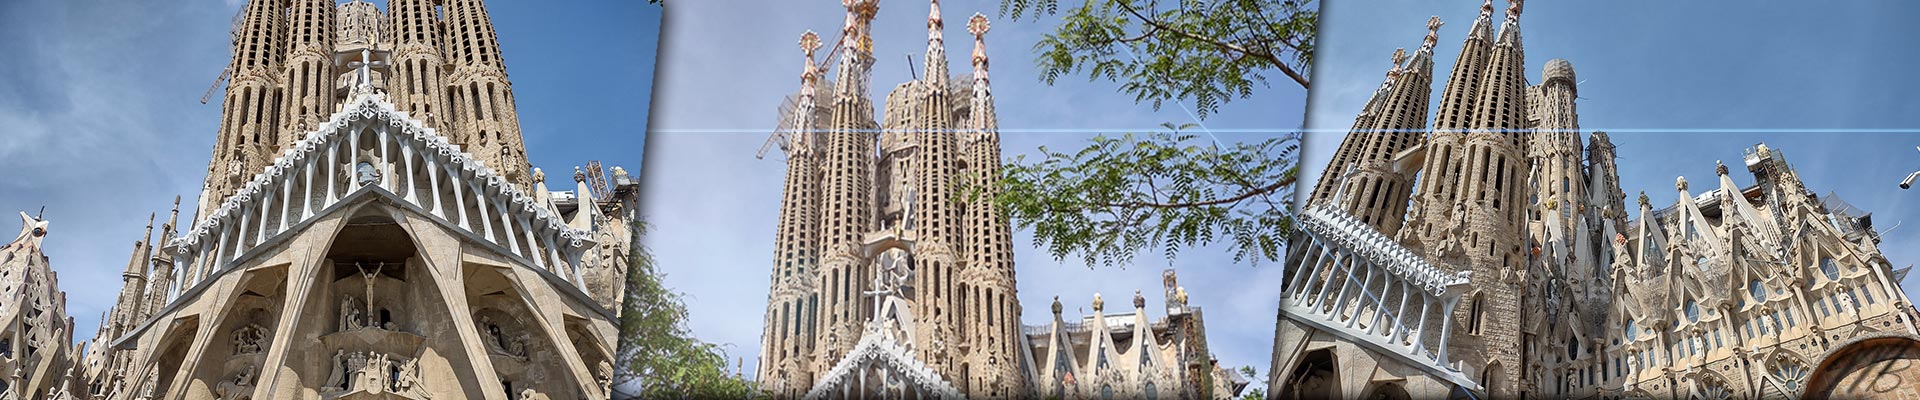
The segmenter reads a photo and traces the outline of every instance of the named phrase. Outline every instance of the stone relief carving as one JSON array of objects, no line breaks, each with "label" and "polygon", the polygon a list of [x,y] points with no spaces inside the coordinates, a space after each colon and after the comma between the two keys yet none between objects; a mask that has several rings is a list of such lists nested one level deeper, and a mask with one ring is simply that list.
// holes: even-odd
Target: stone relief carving
[{"label": "stone relief carving", "polygon": [[254,354],[262,352],[266,346],[266,341],[269,336],[266,329],[257,323],[251,323],[234,331],[232,337],[235,355],[248,354]]},{"label": "stone relief carving", "polygon": [[324,392],[364,392],[376,394],[391,393],[424,399],[432,398],[424,388],[418,359],[377,352],[350,352],[339,349],[333,357],[332,368]]}]

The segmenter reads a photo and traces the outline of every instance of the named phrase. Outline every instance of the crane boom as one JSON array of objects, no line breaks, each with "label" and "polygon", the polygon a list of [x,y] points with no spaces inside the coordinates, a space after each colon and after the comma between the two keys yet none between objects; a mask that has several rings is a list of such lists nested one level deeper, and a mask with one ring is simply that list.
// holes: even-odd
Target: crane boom
[{"label": "crane boom", "polygon": [[231,63],[220,73],[220,74],[200,99],[200,104],[207,104],[211,97],[229,77],[232,71]]}]

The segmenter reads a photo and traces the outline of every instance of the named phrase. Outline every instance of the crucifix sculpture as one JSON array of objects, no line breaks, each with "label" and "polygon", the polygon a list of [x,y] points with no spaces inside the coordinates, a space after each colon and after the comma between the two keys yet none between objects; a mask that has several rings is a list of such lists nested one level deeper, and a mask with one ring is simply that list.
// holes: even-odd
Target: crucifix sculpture
[{"label": "crucifix sculpture", "polygon": [[355,265],[363,277],[363,281],[366,292],[366,311],[365,316],[367,319],[366,326],[381,327],[374,323],[374,316],[375,312],[374,301],[374,287],[375,281],[381,271],[384,267],[384,262],[377,263],[372,270],[368,270],[365,266],[356,261]]}]

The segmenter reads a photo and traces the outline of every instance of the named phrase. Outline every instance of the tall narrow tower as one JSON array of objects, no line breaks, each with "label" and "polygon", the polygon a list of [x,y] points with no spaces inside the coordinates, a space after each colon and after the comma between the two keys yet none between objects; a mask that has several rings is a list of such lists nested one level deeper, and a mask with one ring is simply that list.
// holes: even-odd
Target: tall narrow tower
[{"label": "tall narrow tower", "polygon": [[1420,143],[1425,137],[1428,102],[1432,80],[1432,56],[1438,30],[1442,24],[1436,16],[1427,22],[1429,31],[1422,44],[1409,61],[1401,51],[1396,51],[1394,59],[1395,65],[1376,100],[1368,105],[1373,114],[1367,120],[1368,126],[1356,128],[1353,134],[1359,140],[1347,140],[1342,142],[1340,151],[1349,157],[1340,165],[1330,164],[1320,182],[1328,190],[1316,190],[1310,201],[1337,201],[1342,208],[1383,233],[1390,235],[1396,234],[1404,222],[1407,198],[1412,195],[1414,171],[1404,171],[1394,163],[1397,154]]},{"label": "tall narrow tower", "polygon": [[1494,10],[1491,0],[1486,0],[1481,7],[1479,15],[1468,30],[1468,35],[1450,73],[1433,125],[1433,134],[1427,139],[1425,163],[1421,169],[1422,178],[1412,207],[1414,216],[1407,224],[1417,230],[1404,237],[1425,241],[1435,241],[1446,226],[1451,224],[1454,201],[1458,196],[1453,187],[1454,178],[1466,173],[1465,164],[1480,157],[1463,150],[1466,129],[1473,122],[1477,92],[1488,62],[1492,44],[1491,18]]},{"label": "tall narrow tower", "polygon": [[955,281],[961,256],[959,247],[959,208],[955,201],[955,192],[958,137],[953,120],[947,62],[942,31],[944,25],[938,0],[932,0],[927,20],[928,40],[920,98],[913,106],[912,139],[919,149],[911,158],[914,187],[911,228],[915,239],[914,272],[917,301],[914,310],[921,358],[937,371],[951,375],[956,366],[949,362],[957,357],[950,348],[939,344],[959,344],[963,339],[958,333],[955,315],[958,311]]},{"label": "tall narrow tower", "polygon": [[[336,97],[333,89],[337,76],[334,72],[332,56],[336,37],[336,12],[333,0],[286,0],[290,2],[287,12],[288,24],[285,37],[288,51],[280,79],[286,97],[286,101],[278,135],[275,140],[275,151],[267,155],[275,158],[287,146],[298,140],[304,133],[315,129],[335,111]],[[352,11],[379,13],[372,4],[360,0],[340,5],[340,12]]]},{"label": "tall narrow tower", "polygon": [[434,0],[389,0],[388,5],[388,21],[386,25],[391,33],[388,38],[393,64],[389,96],[394,99],[397,107],[441,133],[461,143],[466,143],[449,124],[451,113],[448,107],[444,71],[446,60],[442,55],[442,34]]},{"label": "tall narrow tower", "polygon": [[135,242],[132,254],[123,274],[123,287],[117,299],[116,306],[110,311],[109,320],[101,321],[101,324],[110,326],[110,337],[116,337],[126,332],[133,326],[141,322],[147,277],[148,260],[152,252],[151,240],[152,230],[152,215],[141,239]]},{"label": "tall narrow tower", "polygon": [[[1447,211],[1427,214],[1427,218],[1443,218],[1450,226],[1433,234],[1438,240],[1428,242],[1427,258],[1438,264],[1472,271],[1472,288],[1461,306],[1454,311],[1455,331],[1448,347],[1488,390],[1489,397],[1503,398],[1519,393],[1521,334],[1506,322],[1521,321],[1526,236],[1522,230],[1529,192],[1525,185],[1527,127],[1524,62],[1518,22],[1522,1],[1511,0],[1471,106],[1472,120],[1463,134],[1450,126],[1437,124],[1433,142],[1447,146],[1440,155],[1428,157],[1426,180],[1430,189],[1420,197],[1427,208]],[[1466,47],[1475,48],[1474,37]]]},{"label": "tall narrow tower", "polygon": [[799,94],[793,108],[787,113],[789,130],[785,146],[788,156],[784,192],[776,236],[776,252],[762,341],[757,381],[780,397],[801,397],[812,383],[812,371],[808,368],[819,299],[815,291],[819,245],[819,152],[816,148],[816,91],[820,71],[814,62],[814,52],[822,45],[816,33],[808,31],[800,38],[800,46],[806,55]]},{"label": "tall narrow tower", "polygon": [[446,82],[450,93],[448,97],[455,115],[453,140],[489,167],[507,178],[512,184],[524,188],[529,187],[530,170],[519,125],[510,83],[501,58],[498,40],[482,0],[448,0],[445,9],[447,55],[454,67]]},{"label": "tall narrow tower", "polygon": [[820,236],[820,267],[817,286],[821,295],[813,371],[825,371],[850,349],[857,339],[869,310],[862,306],[861,298],[871,279],[871,269],[861,250],[863,236],[872,228],[873,214],[871,198],[875,123],[867,84],[872,66],[870,24],[878,8],[878,0],[842,0],[847,12],[841,37],[831,115],[823,134]]},{"label": "tall narrow tower", "polygon": [[[1560,261],[1551,264],[1563,270],[1573,266],[1568,260],[1578,259],[1588,268],[1592,259],[1583,254],[1573,258],[1568,258],[1586,233],[1580,228],[1588,210],[1588,188],[1586,172],[1583,163],[1583,145],[1580,137],[1575,104],[1577,96],[1572,66],[1564,59],[1554,59],[1546,63],[1543,83],[1527,89],[1528,104],[1531,110],[1530,116],[1537,131],[1531,139],[1527,151],[1532,168],[1530,174],[1531,202],[1539,222],[1529,227],[1528,234],[1534,244],[1542,248],[1542,255]],[[1589,276],[1592,271],[1579,271]]]},{"label": "tall narrow tower", "polygon": [[[175,273],[174,256],[171,252],[165,251],[156,252],[152,260],[150,287],[146,292],[148,297],[144,302],[146,308],[142,313],[143,317],[157,314],[170,297]],[[177,236],[177,226],[180,198],[176,196],[169,218],[166,223],[162,225],[162,238],[159,248],[167,248],[170,240]]]},{"label": "tall narrow tower", "polygon": [[988,78],[989,61],[984,49],[984,35],[990,27],[987,17],[976,13],[969,19],[968,30],[975,38],[971,59],[973,69],[965,154],[970,187],[978,188],[977,196],[965,203],[966,228],[963,235],[966,264],[961,276],[960,313],[966,318],[962,322],[967,349],[957,380],[962,391],[976,397],[996,398],[1017,397],[1027,394],[1025,375],[1020,372],[1016,357],[1021,336],[1020,313],[1012,254],[1010,222],[995,207],[992,200],[999,192],[996,182],[1001,172],[1001,155],[994,101]]},{"label": "tall narrow tower", "polygon": [[274,157],[277,123],[281,110],[281,92],[278,87],[278,76],[283,72],[280,68],[286,53],[286,44],[281,33],[285,31],[284,9],[278,0],[248,1],[238,25],[234,26],[232,41],[231,75],[223,102],[221,123],[196,215],[205,215],[259,171]]}]

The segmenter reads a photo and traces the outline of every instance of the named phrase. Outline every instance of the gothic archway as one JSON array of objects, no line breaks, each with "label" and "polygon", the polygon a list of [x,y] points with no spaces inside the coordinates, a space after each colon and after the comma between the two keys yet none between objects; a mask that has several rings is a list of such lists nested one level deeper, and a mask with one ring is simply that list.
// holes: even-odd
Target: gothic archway
[{"label": "gothic archway", "polygon": [[1278,389],[1276,398],[1289,400],[1296,399],[1304,400],[1337,399],[1342,397],[1339,392],[1340,380],[1337,359],[1330,348],[1310,351],[1302,357],[1300,361],[1289,374],[1284,382],[1284,386]]},{"label": "gothic archway", "polygon": [[1858,339],[1829,351],[1814,370],[1807,384],[1804,399],[1892,398],[1907,398],[1920,397],[1920,340],[1904,335],[1890,335]]}]

